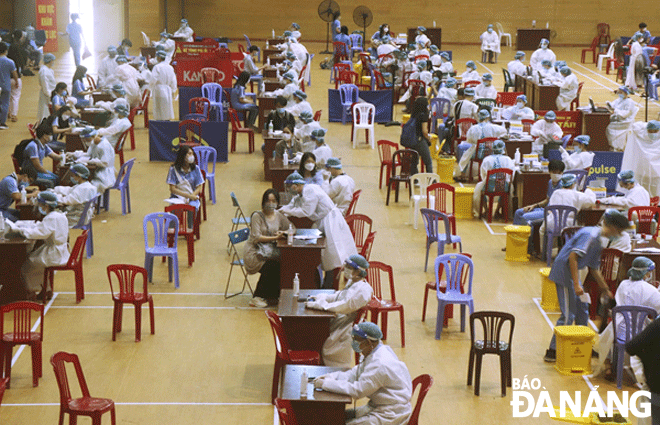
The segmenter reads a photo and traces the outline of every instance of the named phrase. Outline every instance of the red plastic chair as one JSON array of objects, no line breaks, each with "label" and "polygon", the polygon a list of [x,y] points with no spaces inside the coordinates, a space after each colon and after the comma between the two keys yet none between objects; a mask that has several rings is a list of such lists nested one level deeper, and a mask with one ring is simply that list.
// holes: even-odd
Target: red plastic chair
[{"label": "red plastic chair", "polygon": [[209,118],[211,106],[211,103],[209,99],[202,97],[194,97],[189,100],[189,114],[193,114],[198,115],[205,117],[203,120],[208,122]]},{"label": "red plastic chair", "polygon": [[129,130],[130,139],[131,143],[131,150],[135,150],[135,144],[134,123],[134,119],[136,115],[136,108],[131,108],[128,118],[131,124],[131,126]]},{"label": "red plastic chair", "polygon": [[392,89],[391,84],[389,87],[385,80],[382,74],[379,70],[375,69],[374,68],[373,73],[373,74],[375,78],[375,89],[378,90],[387,90]]},{"label": "red plastic chair", "polygon": [[[424,294],[424,298],[422,312],[422,321],[425,322],[426,311],[429,291],[436,291],[436,281],[434,280],[426,283]],[[444,264],[440,263],[438,271],[438,276],[437,280],[439,283],[440,291],[444,293],[447,285],[446,280],[442,280],[442,275],[444,271]],[[467,265],[464,265],[459,278],[460,282],[460,287],[461,293],[464,293],[463,289],[467,281],[469,274],[467,271]],[[448,304],[445,308],[444,314],[443,327],[448,327],[448,318],[453,318],[453,306]],[[472,255],[463,251],[461,254],[466,256],[472,259]]]},{"label": "red plastic chair", "polygon": [[35,130],[35,124],[29,123],[28,122],[27,127],[31,135],[32,139],[36,139],[37,138]]},{"label": "red plastic chair", "polygon": [[503,106],[512,106],[516,104],[516,100],[519,95],[523,95],[526,93],[520,92],[498,92],[496,98],[496,104]]},{"label": "red plastic chair", "polygon": [[255,148],[254,147],[254,133],[252,129],[244,128],[242,127],[236,110],[230,108],[228,109],[230,117],[232,129],[231,150],[232,153],[236,151],[236,137],[238,133],[246,133],[248,136],[248,141],[249,145],[248,147],[249,153],[253,153]]},{"label": "red plastic chair", "polygon": [[481,81],[475,80],[471,80],[463,83],[463,87],[466,88],[475,87],[481,84]]},{"label": "red plastic chair", "polygon": [[430,58],[429,55],[418,55],[414,57],[414,62],[417,62],[421,60],[426,60],[427,62]]},{"label": "red plastic chair", "polygon": [[[7,378],[6,384],[6,388],[10,388],[12,354],[14,346],[21,345],[29,345],[31,349],[32,361],[33,387],[38,386],[38,381],[42,374],[42,353],[44,310],[44,305],[39,303],[23,301],[3,305],[0,309],[0,332],[1,338],[0,351],[0,369],[4,364],[4,377]],[[5,333],[4,324],[4,317],[6,313],[13,313],[13,332],[9,332]],[[40,321],[40,327],[38,332],[32,332],[33,321]],[[39,314],[39,317],[33,317],[33,312]]]},{"label": "red plastic chair", "polygon": [[337,63],[343,60],[350,60],[349,54],[349,50],[347,44],[343,42],[333,42],[334,55],[334,59],[335,63]]},{"label": "red plastic chair", "polygon": [[322,110],[317,110],[314,115],[313,120],[317,122],[320,121],[322,112]]},{"label": "red plastic chair", "polygon": [[78,235],[68,261],[66,265],[60,266],[54,266],[45,268],[44,272],[43,289],[43,301],[46,302],[48,284],[50,283],[51,292],[53,290],[54,272],[57,271],[73,271],[75,278],[76,302],[77,304],[85,297],[84,290],[84,280],[82,263],[84,251],[88,235],[88,230],[84,230],[79,237]]},{"label": "red plastic chair", "polygon": [[362,190],[358,190],[353,193],[351,201],[346,211],[345,215],[348,216],[353,214],[355,210],[357,202],[358,202],[360,194],[361,194]]},{"label": "red plastic chair", "polygon": [[[175,215],[179,222],[179,227],[178,236],[183,236],[186,240],[188,256],[188,265],[192,266],[195,259],[194,245],[194,241],[198,224],[197,214],[195,214],[195,207],[187,204],[176,204],[165,207],[164,211]],[[171,228],[168,232],[168,247],[174,247],[174,239],[175,230]],[[189,228],[189,215],[193,214],[193,227]]]},{"label": "red plastic chair", "polygon": [[128,136],[132,128],[132,125],[130,129],[125,131],[119,138],[115,147],[115,154],[119,155],[120,162],[120,166],[124,166],[124,156],[123,149],[126,139]]},{"label": "red plastic chair", "polygon": [[345,217],[346,222],[353,236],[358,253],[362,249],[365,244],[366,239],[368,235],[372,232],[372,226],[373,222],[371,218],[365,215],[361,214],[352,214]]},{"label": "red plastic chair", "polygon": [[299,425],[297,420],[293,409],[291,405],[291,401],[277,398],[274,402],[275,407],[277,411],[280,421],[280,425]]},{"label": "red plastic chair", "polygon": [[[203,181],[202,186],[202,190],[199,195],[200,205],[200,209],[202,212],[203,220],[207,222],[207,215],[206,198],[205,187],[207,179],[206,176],[206,171],[200,170],[202,177]],[[201,239],[200,238],[200,231],[199,229],[201,222],[200,214],[196,214],[196,224],[195,235],[197,240]]]},{"label": "red plastic chair", "polygon": [[351,67],[349,64],[343,63],[335,63],[333,66],[331,73],[331,83],[333,79],[335,83],[335,90],[337,90],[339,85],[339,77],[341,72],[344,71],[351,71]]},{"label": "red plastic chair", "polygon": [[[409,199],[412,195],[412,189],[410,180],[412,164],[419,162],[419,156],[416,151],[409,149],[395,151],[392,158],[393,167],[388,183],[388,188],[386,201],[386,205],[389,205],[390,192],[393,185],[395,188],[395,202],[398,202],[399,192],[399,187],[400,183],[405,183],[409,189]],[[399,169],[399,174],[397,174],[397,166]]]},{"label": "red plastic chair", "polygon": [[145,89],[142,94],[141,104],[135,108],[136,110],[136,115],[143,114],[144,118],[144,125],[147,129],[149,126],[148,108],[150,97],[150,89]]},{"label": "red plastic chair", "polygon": [[97,86],[95,81],[93,77],[90,75],[86,75],[86,79],[88,83],[89,88],[93,90],[96,90]]},{"label": "red plastic chair", "polygon": [[9,378],[5,378],[7,377],[3,378],[0,378],[0,406],[2,403],[3,396],[9,382]]},{"label": "red plastic chair", "polygon": [[[618,281],[617,279],[618,269],[616,275],[614,272],[614,265],[616,264],[621,265],[621,261],[623,254],[623,252],[617,249],[609,248],[603,248],[601,256],[600,270],[610,290],[613,294],[616,292]],[[588,278],[589,286],[589,292],[592,302],[589,308],[590,318],[593,319],[596,317],[600,302],[601,290],[599,286],[590,278]]]},{"label": "red plastic chair", "polygon": [[484,158],[492,154],[493,154],[493,142],[498,138],[489,138],[478,139],[474,156],[471,160],[468,172],[469,178],[469,182],[473,181],[473,167],[476,162],[477,165],[477,171],[478,181],[482,181],[481,180],[480,168]]},{"label": "red plastic chair", "polygon": [[308,365],[320,365],[321,359],[319,353],[314,351],[295,351],[290,349],[280,318],[275,312],[266,309],[265,313],[271,326],[275,343],[276,353],[273,377],[271,396],[273,403],[277,396],[280,372],[282,367],[287,364]]},{"label": "red plastic chair", "polygon": [[426,85],[425,81],[412,79],[408,81],[408,87],[410,91],[410,104],[412,105],[417,97],[422,97],[426,96]]},{"label": "red plastic chair", "polygon": [[580,101],[579,101],[584,82],[580,82],[578,88],[577,94],[575,98],[571,101],[570,108],[571,111],[575,111],[580,105]]},{"label": "red plastic chair", "polygon": [[[377,323],[379,315],[381,318],[381,329],[383,333],[383,339],[387,340],[387,314],[392,311],[398,311],[400,315],[401,339],[401,346],[405,348],[405,325],[403,305],[396,301],[394,284],[393,271],[392,266],[376,261],[371,261],[367,270],[367,280],[373,288],[373,299],[366,305],[370,313],[371,322]],[[381,273],[386,273],[389,280],[389,294],[391,299],[385,299],[382,289],[381,280]]]},{"label": "red plastic chair", "polygon": [[[116,419],[115,406],[113,400],[109,399],[91,397],[87,385],[80,363],[78,355],[61,351],[54,354],[51,358],[50,362],[53,367],[59,390],[60,396],[60,406],[59,425],[63,425],[65,412],[69,414],[70,418],[69,424],[73,425],[77,424],[77,416],[89,416],[92,420],[92,425],[101,425],[101,419],[103,414],[109,411],[111,415],[111,424],[116,425]],[[66,370],[66,363],[72,363],[75,369],[77,378],[81,389],[82,397],[73,400]]]},{"label": "red plastic chair", "polygon": [[350,70],[342,70],[339,72],[338,83],[339,85],[344,84],[353,84],[358,85],[359,83],[359,78],[360,80],[359,74],[349,69]]},{"label": "red plastic chair", "polygon": [[179,125],[179,146],[191,146],[189,147],[201,146],[202,142],[202,127],[200,122],[196,120],[187,119],[180,122]]},{"label": "red plastic chair", "polygon": [[220,72],[218,69],[210,67],[205,67],[200,70],[202,78],[202,83],[216,83],[218,78],[220,74]]},{"label": "red plastic chair", "polygon": [[412,389],[413,395],[417,387],[421,388],[416,400],[414,409],[408,422],[408,425],[418,425],[419,421],[419,416],[421,409],[422,404],[430,388],[433,384],[433,379],[429,374],[420,375],[413,379],[412,383],[413,385]]},{"label": "red plastic chair", "polygon": [[360,251],[360,255],[361,255],[368,261],[369,261],[374,242],[376,233],[374,230],[374,232],[370,232],[366,239],[362,248]]},{"label": "red plastic chair", "polygon": [[[427,187],[426,197],[427,201],[427,208],[435,209],[437,211],[444,213],[449,219],[452,231],[452,235],[456,235],[456,227],[455,206],[455,188],[449,184],[443,183],[435,183]],[[431,206],[431,197],[434,197],[434,204]],[[452,248],[456,249],[456,244],[454,244]]]},{"label": "red plastic chair", "polygon": [[650,206],[657,207],[659,206],[660,202],[660,196],[655,196],[650,198]]},{"label": "red plastic chair", "polygon": [[[495,197],[500,197],[500,203],[502,206],[502,215],[504,222],[508,221],[509,192],[509,188],[512,183],[512,179],[513,171],[509,169],[500,168],[488,171],[483,193],[481,209],[479,218],[481,218],[484,209],[488,208],[488,215],[487,219],[488,223],[492,223],[493,207]],[[493,179],[495,181],[493,190],[489,190],[489,183]],[[484,205],[485,198],[488,198],[488,206]]]},{"label": "red plastic chair", "polygon": [[399,146],[397,143],[387,140],[378,140],[377,143],[380,162],[379,189],[382,188],[382,183],[383,171],[385,168],[386,184],[389,187],[389,178],[392,172],[392,158],[395,151],[399,150]]},{"label": "red plastic chair", "polygon": [[463,118],[456,120],[456,130],[453,141],[453,147],[455,152],[457,144],[461,142],[466,140],[466,134],[470,127],[477,124],[476,120],[472,118]]},{"label": "red plastic chair", "polygon": [[609,24],[605,23],[601,23],[597,24],[597,30],[601,44],[609,45],[611,41],[610,32],[610,28]]},{"label": "red plastic chair", "polygon": [[[148,294],[147,273],[146,269],[138,266],[126,264],[116,264],[107,266],[107,271],[113,302],[114,302],[112,340],[116,341],[116,333],[121,332],[122,328],[122,319],[123,303],[133,304],[135,308],[135,342],[141,341],[141,312],[142,304],[148,303],[149,307],[151,330],[151,334],[155,334],[154,307],[152,296]],[[142,292],[135,292],[135,281],[138,274],[141,274],[143,278],[143,288]],[[119,285],[119,292],[115,293],[112,281],[112,276],[113,272],[117,278]]]},{"label": "red plastic chair", "polygon": [[656,226],[655,232],[652,231],[653,223],[653,219],[660,214],[660,207],[644,206],[636,206],[638,207],[633,207],[628,210],[628,220],[633,221],[633,215],[636,214],[637,218],[637,233],[644,236],[649,235],[654,239],[657,239],[658,235],[658,231],[660,226]]},{"label": "red plastic chair", "polygon": [[590,47],[586,49],[582,49],[581,59],[581,63],[586,63],[585,58],[587,53],[590,52],[592,53],[592,63],[596,64],[596,57],[597,53],[599,50],[599,44],[601,36],[597,35],[592,41]]}]

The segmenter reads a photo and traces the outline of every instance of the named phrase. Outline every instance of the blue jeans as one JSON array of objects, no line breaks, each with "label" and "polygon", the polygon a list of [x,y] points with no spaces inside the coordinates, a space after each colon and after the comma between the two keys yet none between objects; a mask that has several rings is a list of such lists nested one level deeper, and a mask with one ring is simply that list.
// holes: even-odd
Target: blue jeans
[{"label": "blue jeans", "polygon": [[[462,142],[457,146],[456,151],[457,164],[460,162],[461,158],[466,151],[473,145],[467,142]],[[460,170],[464,172],[466,170]],[[466,167],[469,168],[469,167],[470,166]]]},{"label": "blue jeans", "polygon": [[77,44],[70,44],[71,48],[73,52],[74,60],[76,67],[80,65],[81,59],[81,45]]},{"label": "blue jeans", "polygon": [[[580,301],[574,290],[572,282],[568,287],[559,285],[555,283],[559,305],[561,312],[560,316],[556,323],[556,326],[573,325],[571,324],[587,326],[589,318],[589,305]],[[556,348],[556,335],[553,333],[549,348],[555,350]]]},{"label": "blue jeans", "polygon": [[5,90],[3,89],[0,93],[0,125],[6,125],[6,120],[7,120],[10,101],[11,90]]},{"label": "blue jeans", "polygon": [[650,58],[650,54],[654,52],[654,48],[648,47],[643,47],[642,50],[642,55],[644,56],[645,60],[645,66],[649,66],[651,65]]},{"label": "blue jeans", "polygon": [[515,211],[513,223],[515,225],[529,225],[532,221],[543,220],[544,208],[534,208],[532,211],[525,213],[523,209],[521,208]]}]

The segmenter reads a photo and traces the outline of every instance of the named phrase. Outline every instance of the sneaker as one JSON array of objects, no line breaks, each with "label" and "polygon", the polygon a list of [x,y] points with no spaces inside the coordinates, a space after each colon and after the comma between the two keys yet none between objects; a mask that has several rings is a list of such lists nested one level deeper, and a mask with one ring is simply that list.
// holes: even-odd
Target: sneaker
[{"label": "sneaker", "polygon": [[556,350],[554,349],[547,349],[544,357],[544,361],[549,363],[553,363],[556,362]]},{"label": "sneaker", "polygon": [[[28,69],[23,69],[22,71],[22,75],[25,76],[32,76],[36,75],[30,70]],[[35,69],[36,71],[36,68]]]},{"label": "sneaker", "polygon": [[9,128],[6,124],[0,124],[0,130],[5,130]]},{"label": "sneaker", "polygon": [[260,308],[265,308],[269,305],[268,304],[263,298],[259,297],[253,297],[249,303],[249,306]]}]

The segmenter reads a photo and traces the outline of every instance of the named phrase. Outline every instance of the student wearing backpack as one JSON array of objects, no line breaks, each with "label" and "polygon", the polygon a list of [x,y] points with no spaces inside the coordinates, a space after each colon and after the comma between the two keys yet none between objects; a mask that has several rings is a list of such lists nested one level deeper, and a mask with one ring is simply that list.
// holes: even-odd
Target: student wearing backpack
[{"label": "student wearing backpack", "polygon": [[[429,115],[427,98],[423,97],[418,97],[413,104],[411,116],[410,120],[403,126],[401,138],[401,142],[402,146],[410,148],[416,151],[423,162],[427,173],[433,173],[432,159],[430,152],[430,137],[428,129],[428,123]],[[416,162],[411,165],[411,175],[418,174],[418,163]]]},{"label": "student wearing backpack", "polygon": [[[19,219],[19,211],[10,207],[15,201],[18,202],[21,198],[20,190],[32,184],[36,179],[36,173],[32,170],[22,170],[16,173],[12,173],[4,178],[0,182],[0,212],[2,213],[2,217],[14,222]],[[31,198],[37,196],[40,191],[36,190],[27,194],[27,198]]]}]

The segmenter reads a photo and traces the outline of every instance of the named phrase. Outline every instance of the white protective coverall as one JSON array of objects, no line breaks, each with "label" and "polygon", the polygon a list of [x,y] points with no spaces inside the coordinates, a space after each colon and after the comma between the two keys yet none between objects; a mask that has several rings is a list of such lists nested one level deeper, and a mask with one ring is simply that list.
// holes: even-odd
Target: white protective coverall
[{"label": "white protective coverall", "polygon": [[98,135],[105,136],[107,140],[114,149],[116,146],[121,135],[131,127],[131,123],[127,117],[119,118],[118,116],[108,127],[102,128],[98,130]]},{"label": "white protective coverall", "polygon": [[[77,224],[78,224],[83,210],[83,204],[98,195],[98,189],[91,183],[85,180],[85,182],[71,186],[56,186],[52,191],[57,195],[58,203],[66,205],[65,213],[67,217],[70,229]],[[88,222],[93,216],[94,211],[92,206],[90,207],[85,222]]]},{"label": "white protective coverall", "polygon": [[628,139],[628,143],[624,152],[621,167],[622,170],[633,170],[637,183],[646,188],[651,197],[660,196],[660,137],[660,133],[651,134],[647,132],[646,123],[642,122],[637,122],[633,124],[632,131]]},{"label": "white protective coverall", "polygon": [[345,174],[342,174],[336,177],[331,176],[327,184],[322,185],[324,189],[340,211],[344,216],[349,206],[353,196],[353,192],[355,191],[355,182],[351,177]]},{"label": "white protective coverall", "polygon": [[50,102],[50,97],[52,92],[55,88],[56,82],[53,70],[47,66],[44,65],[40,67],[39,74],[39,80],[40,88],[37,112],[37,123],[41,123],[42,120],[50,115],[48,106]]},{"label": "white protective coverall", "polygon": [[610,104],[614,110],[610,118],[610,123],[607,127],[606,134],[609,142],[613,149],[617,151],[622,151],[624,150],[634,121],[639,108],[634,100],[626,96],[624,99],[618,98]]},{"label": "white protective coverall", "polygon": [[105,190],[114,185],[116,179],[115,160],[115,153],[113,147],[104,137],[98,144],[92,142],[85,155],[81,156],[81,161],[86,161],[87,163],[97,165],[94,176],[90,183],[97,188],[99,193],[103,193]]},{"label": "white protective coverall", "polygon": [[560,147],[561,157],[562,160],[566,166],[566,170],[582,169],[586,169],[592,166],[593,160],[595,153],[588,151],[582,151],[578,153],[574,152],[569,155],[567,151],[562,147]]},{"label": "white protective coverall", "polygon": [[153,113],[153,119],[158,120],[174,120],[175,118],[172,98],[177,89],[177,80],[176,75],[172,66],[165,62],[161,62],[155,65],[151,73],[151,78],[150,85],[154,104]]},{"label": "white protective coverall", "polygon": [[[513,159],[503,154],[494,154],[488,156],[483,159],[480,170],[481,181],[476,184],[473,196],[473,213],[477,218],[481,210],[481,206],[483,191],[485,190],[487,174],[490,170],[501,168],[509,169],[515,172],[516,167]],[[513,177],[509,184],[509,189],[512,190],[513,183],[512,185]]]}]

